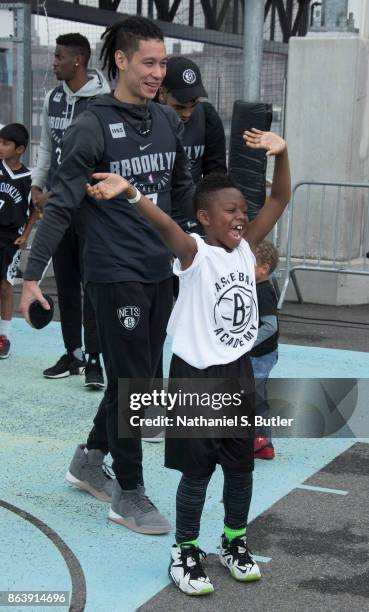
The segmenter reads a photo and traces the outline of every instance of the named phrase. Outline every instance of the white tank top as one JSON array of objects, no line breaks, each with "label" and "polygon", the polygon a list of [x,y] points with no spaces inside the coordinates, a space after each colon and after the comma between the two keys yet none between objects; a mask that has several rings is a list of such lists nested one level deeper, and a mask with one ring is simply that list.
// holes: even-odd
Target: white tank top
[{"label": "white tank top", "polygon": [[227,252],[224,248],[208,245],[196,234],[190,234],[197,242],[198,251],[190,267],[182,272],[179,260],[175,259],[173,271],[179,278],[180,285],[179,294],[169,321],[167,331],[173,340],[172,349],[174,353],[192,366],[201,369],[214,365],[231,363],[250,350],[255,342],[258,331],[258,313],[255,278],[255,258],[247,242],[243,240],[232,252]]}]

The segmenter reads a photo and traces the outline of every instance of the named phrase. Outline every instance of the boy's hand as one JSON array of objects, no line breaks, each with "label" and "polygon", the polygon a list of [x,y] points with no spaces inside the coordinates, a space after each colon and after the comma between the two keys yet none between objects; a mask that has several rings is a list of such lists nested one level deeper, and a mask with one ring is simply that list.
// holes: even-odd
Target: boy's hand
[{"label": "boy's hand", "polygon": [[22,249],[26,249],[27,245],[27,237],[23,236],[19,236],[14,242],[14,244],[18,246]]},{"label": "boy's hand", "polygon": [[[134,197],[136,190],[128,181],[119,175],[111,173],[93,173],[92,178],[101,181],[95,185],[86,184],[86,188],[87,194],[97,200],[108,200],[117,196],[123,192],[127,191],[127,197]],[[129,194],[130,190],[132,190],[132,194]]]},{"label": "boy's hand", "polygon": [[275,133],[262,131],[252,127],[251,131],[244,131],[243,138],[247,146],[252,149],[262,149],[266,150],[266,155],[269,156],[275,155],[275,156],[279,155],[285,151],[287,147],[286,141]]}]

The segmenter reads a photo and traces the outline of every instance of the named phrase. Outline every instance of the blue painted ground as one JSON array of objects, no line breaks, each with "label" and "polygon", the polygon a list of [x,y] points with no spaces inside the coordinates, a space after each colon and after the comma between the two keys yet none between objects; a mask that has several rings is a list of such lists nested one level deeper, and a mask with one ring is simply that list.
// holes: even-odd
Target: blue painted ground
[{"label": "blue painted ground", "polygon": [[[54,529],[73,551],[81,563],[87,582],[87,612],[132,612],[167,584],[168,550],[174,535],[155,537],[137,535],[107,520],[108,506],[68,486],[63,478],[77,443],[84,441],[101,397],[101,393],[85,391],[81,376],[54,381],[43,379],[40,372],[63,353],[58,323],[53,323],[40,332],[33,330],[17,318],[13,325],[12,357],[0,362],[1,402],[0,407],[0,429],[1,491],[0,498],[33,514]],[[69,574],[60,553],[41,532],[18,516],[0,507],[0,590],[72,590]],[[278,458],[272,462],[257,462],[251,520],[351,445],[354,439],[289,440],[277,439],[275,443]],[[361,352],[282,345],[274,375],[280,377],[366,378],[369,371],[369,355]],[[173,524],[175,491],[179,475],[163,468],[163,445],[144,445],[145,478],[148,493]],[[208,552],[214,552],[222,529],[221,476],[217,471],[210,484],[202,523],[201,546]],[[167,344],[164,361],[167,369],[170,350]],[[50,606],[49,610],[62,610]]]}]

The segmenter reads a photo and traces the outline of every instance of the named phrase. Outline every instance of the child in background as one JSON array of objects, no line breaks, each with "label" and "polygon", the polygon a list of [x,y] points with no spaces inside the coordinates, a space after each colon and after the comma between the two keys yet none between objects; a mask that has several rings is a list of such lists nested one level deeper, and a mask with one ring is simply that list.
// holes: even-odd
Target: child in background
[{"label": "child in background", "polygon": [[[169,375],[171,379],[242,379],[245,389],[253,389],[252,365],[248,354],[256,338],[258,322],[255,281],[255,258],[253,253],[280,217],[290,198],[290,176],[286,142],[278,135],[253,129],[242,136],[251,149],[262,149],[276,158],[271,193],[259,214],[252,222],[248,221],[245,199],[233,180],[225,175],[211,174],[198,183],[194,201],[197,218],[204,228],[205,240],[196,234],[187,235],[172,219],[121,176],[104,173],[93,174],[93,178],[102,181],[86,188],[89,196],[98,200],[108,200],[123,192],[128,203],[153,224],[170,251],[178,256],[173,269],[180,279],[180,292],[168,325],[168,333],[173,337],[173,353]],[[213,592],[214,588],[202,565],[202,559],[205,555],[198,545],[200,522],[208,484],[217,463],[221,465],[224,475],[223,497],[225,513],[224,528],[220,543],[219,562],[229,570],[234,579],[244,582],[260,579],[260,571],[249,550],[246,538],[246,527],[252,491],[252,472],[254,465],[254,439],[236,437],[232,438],[166,438],[165,466],[183,472],[176,496],[177,517],[176,524],[176,544],[172,545],[169,572],[176,586],[185,594],[202,595]]]},{"label": "child in background", "polygon": [[[266,385],[269,376],[272,369],[278,361],[278,344],[279,330],[277,312],[277,298],[273,287],[270,282],[270,276],[276,268],[279,259],[277,250],[271,242],[265,240],[259,244],[255,252],[256,260],[255,276],[257,285],[256,286],[259,314],[259,327],[257,339],[250,354],[255,379],[256,403],[256,415],[268,419],[269,408]],[[255,428],[255,458],[264,459],[273,459],[275,455],[274,447],[271,441],[271,426],[264,424]]]},{"label": "child in background", "polygon": [[22,249],[26,248],[29,235],[37,217],[37,211],[31,208],[30,192],[31,186],[31,171],[24,166],[20,160],[27,147],[29,138],[27,130],[22,124],[13,123],[5,126],[0,130],[0,312],[1,316],[0,325],[0,360],[9,357],[10,351],[10,330],[13,311],[13,286],[16,275]]}]

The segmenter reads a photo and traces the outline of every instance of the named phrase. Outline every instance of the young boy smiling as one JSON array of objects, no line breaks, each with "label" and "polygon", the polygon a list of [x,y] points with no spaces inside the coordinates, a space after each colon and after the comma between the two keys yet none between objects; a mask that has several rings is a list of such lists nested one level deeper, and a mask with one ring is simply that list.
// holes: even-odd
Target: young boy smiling
[{"label": "young boy smiling", "polygon": [[[98,200],[108,200],[123,191],[128,202],[153,224],[170,250],[178,256],[173,269],[180,279],[180,292],[168,325],[168,332],[173,338],[173,354],[170,369],[170,379],[212,379],[243,380],[245,389],[251,389],[251,405],[253,401],[252,384],[253,376],[249,353],[257,336],[258,318],[255,279],[255,250],[272,228],[288,203],[290,195],[290,176],[286,142],[275,134],[254,129],[243,134],[247,147],[266,150],[266,156],[274,155],[276,159],[271,193],[259,214],[252,222],[248,222],[245,198],[233,180],[225,175],[209,175],[198,184],[194,199],[196,214],[205,231],[205,240],[194,234],[188,235],[167,215],[121,176],[104,173],[93,174],[93,178],[102,182],[87,187],[89,196]],[[176,496],[177,519],[176,524],[176,544],[172,546],[169,573],[173,581],[182,592],[191,595],[210,594],[214,589],[200,562],[205,555],[198,545],[201,517],[208,483],[217,463],[221,465],[224,475],[224,487],[223,496],[225,517],[219,557],[221,562],[236,580],[247,582],[260,579],[260,571],[251,554],[246,541],[246,527],[252,491],[252,472],[254,465],[253,438],[166,438],[165,466],[183,472]],[[223,278],[231,280],[222,288]]]}]

